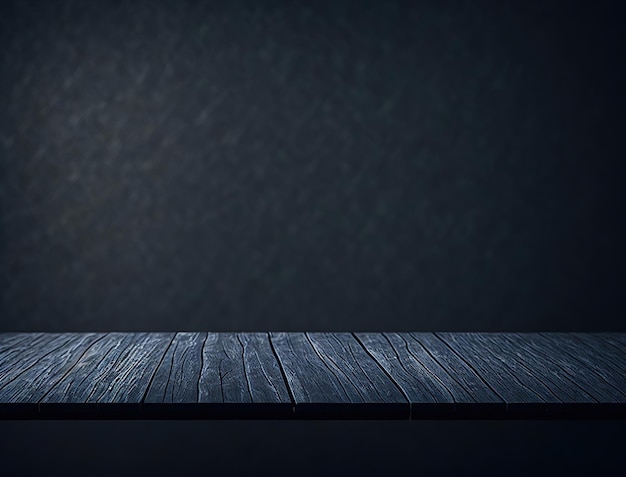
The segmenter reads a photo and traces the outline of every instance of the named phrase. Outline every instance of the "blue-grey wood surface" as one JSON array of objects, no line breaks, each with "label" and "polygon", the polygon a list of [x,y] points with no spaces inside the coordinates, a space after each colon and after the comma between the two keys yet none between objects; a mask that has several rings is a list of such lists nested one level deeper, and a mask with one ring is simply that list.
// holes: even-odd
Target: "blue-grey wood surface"
[{"label": "blue-grey wood surface", "polygon": [[240,333],[174,332],[164,333],[0,333],[0,419],[96,419],[100,418],[157,419],[439,419],[491,419],[626,418],[626,333]]}]

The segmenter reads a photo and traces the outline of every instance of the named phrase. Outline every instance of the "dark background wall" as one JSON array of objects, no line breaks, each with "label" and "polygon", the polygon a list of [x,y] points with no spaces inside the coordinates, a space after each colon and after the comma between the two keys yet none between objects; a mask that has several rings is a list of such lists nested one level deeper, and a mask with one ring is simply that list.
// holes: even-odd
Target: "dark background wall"
[{"label": "dark background wall", "polygon": [[[204,2],[162,0],[137,2],[6,1],[0,13],[0,331],[165,330],[626,330],[625,309],[624,144],[625,18],[617,2],[481,2],[323,1]],[[0,473],[8,475],[266,474],[283,475],[460,475],[622,475],[626,434],[623,422],[572,423],[315,423],[230,422],[148,423],[0,422]]]},{"label": "dark background wall", "polygon": [[623,156],[625,53],[618,2],[434,2],[368,1],[301,2],[289,1],[238,2],[160,1],[9,2],[1,6],[0,115],[0,329],[5,330],[570,330],[625,330],[624,178]]}]

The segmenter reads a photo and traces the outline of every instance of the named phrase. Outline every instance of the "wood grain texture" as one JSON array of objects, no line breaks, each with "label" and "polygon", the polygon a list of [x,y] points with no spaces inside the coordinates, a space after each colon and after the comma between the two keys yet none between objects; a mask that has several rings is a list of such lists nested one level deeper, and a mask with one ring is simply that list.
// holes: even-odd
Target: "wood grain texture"
[{"label": "wood grain texture", "polygon": [[0,335],[0,367],[2,364],[3,360],[7,359],[6,353],[12,349],[17,350],[23,349],[25,345],[29,346],[43,335],[42,333],[7,333]]},{"label": "wood grain texture", "polygon": [[349,333],[270,333],[272,343],[283,369],[295,403],[295,412],[303,417],[311,414],[332,416],[336,413],[342,413],[346,416],[357,417],[363,413],[372,417],[377,416],[389,418],[408,418],[410,409],[408,402],[399,388],[374,359],[368,355],[360,343]]},{"label": "wood grain texture", "polygon": [[618,403],[623,402],[623,394],[608,383],[591,368],[586,367],[584,360],[579,360],[575,355],[584,353],[584,346],[579,346],[575,351],[571,349],[567,350],[567,343],[552,339],[548,336],[534,333],[521,333],[517,335],[527,353],[533,353],[547,366],[556,366],[567,376],[587,393],[599,402],[606,403]]},{"label": "wood grain texture", "polygon": [[105,414],[110,413],[137,412],[158,365],[168,346],[174,337],[174,333],[109,333],[93,344],[67,374],[41,399],[40,408],[42,412],[52,413],[60,411],[72,411],[76,409],[85,409]]},{"label": "wood grain texture", "polygon": [[[197,402],[196,408],[177,406],[176,411],[181,415],[194,416],[200,418],[285,418],[293,416],[292,401],[280,368],[272,349],[268,333],[203,333],[202,344],[198,351],[199,359],[195,364],[189,363],[188,375],[193,377],[196,388],[195,396],[189,395],[185,398],[174,402],[182,403]],[[149,391],[146,401],[145,408],[156,412],[162,409],[152,404],[158,402],[153,391]],[[151,387],[158,390],[163,388],[156,380]],[[193,348],[197,349],[199,337],[188,337],[197,344]],[[165,358],[163,366],[169,366]],[[182,367],[174,365],[175,370]],[[155,395],[162,395],[161,390]]]},{"label": "wood grain texture", "polygon": [[238,339],[243,347],[243,357],[245,370],[252,396],[252,403],[284,403],[293,404],[282,372],[271,345],[268,333],[238,333]]},{"label": "wood grain texture", "polygon": [[0,391],[26,372],[31,369],[48,356],[56,352],[69,343],[75,338],[70,334],[39,334],[34,336],[30,342],[23,342],[14,346],[11,346],[4,350],[0,356],[0,364],[2,368],[0,375]]},{"label": "wood grain texture", "polygon": [[105,335],[103,339],[96,341],[84,354],[71,370],[41,399],[41,403],[95,403],[94,395],[101,386],[106,385],[111,379],[111,372],[116,362],[136,338],[133,334],[123,333],[110,333]]},{"label": "wood grain texture", "polygon": [[144,400],[145,403],[198,403],[200,374],[202,369],[202,350],[207,337],[207,333],[177,333],[171,344],[168,348],[150,384]]},{"label": "wood grain texture", "polygon": [[578,385],[573,379],[551,360],[544,359],[528,346],[522,334],[512,333],[481,333],[476,335],[476,339],[483,345],[490,348],[506,362],[515,363],[512,368],[519,374],[527,374],[544,383],[547,388],[551,390],[562,403],[593,403],[597,401],[593,396]]},{"label": "wood grain texture", "polygon": [[431,415],[435,413],[442,415],[447,413],[452,415],[458,402],[476,402],[469,391],[463,388],[459,383],[445,368],[440,365],[424,347],[408,334],[400,333],[358,333],[354,335],[370,356],[374,358],[401,390],[410,404],[413,419],[420,413]]},{"label": "wood grain texture", "polygon": [[0,402],[11,402],[38,403],[63,377],[79,360],[94,342],[103,338],[104,334],[75,334],[69,335],[69,340],[62,346],[49,353],[44,354],[34,365],[22,371],[17,379],[10,380],[0,388]]},{"label": "wood grain texture", "polygon": [[626,333],[598,333],[593,336],[597,336],[603,339],[605,339],[617,342],[621,344],[621,348],[623,351],[625,347],[626,349]]},{"label": "wood grain texture", "polygon": [[626,341],[618,339],[620,335],[604,333],[596,333],[592,334],[586,333],[570,333],[570,335],[580,342],[592,347],[601,355],[609,359],[613,360],[618,370],[622,370],[626,369]]},{"label": "wood grain texture", "polygon": [[129,343],[117,357],[109,368],[109,372],[103,374],[90,394],[89,399],[99,403],[139,403],[143,397],[158,363],[174,336],[172,333],[141,333],[130,335]]},{"label": "wood grain texture", "polygon": [[158,419],[494,419],[626,418],[626,334],[606,333],[208,333],[183,332],[177,333],[0,333],[0,419],[108,419],[113,418]]},{"label": "wood grain texture", "polygon": [[543,333],[537,338],[546,341],[546,345],[557,347],[562,354],[571,357],[578,364],[579,368],[589,371],[589,378],[595,376],[600,387],[617,402],[626,402],[626,369],[619,353],[614,353],[606,348],[594,345],[590,341],[584,342],[568,333]]},{"label": "wood grain texture", "polygon": [[222,333],[209,333],[202,352],[203,364],[199,387],[199,403],[291,403],[280,369],[272,352],[267,334],[263,333],[246,334]]},{"label": "wood grain texture", "polygon": [[475,411],[477,417],[503,414],[506,409],[506,402],[468,362],[465,357],[458,355],[452,348],[433,333],[411,333],[407,334],[420,345],[451,375],[461,388],[465,389],[474,402],[468,407],[464,401],[459,401],[456,406],[457,410],[463,410],[472,415]]},{"label": "wood grain texture", "polygon": [[620,339],[623,335],[614,333],[569,333],[577,339],[585,339],[590,341],[601,350],[617,354],[622,362],[626,360],[626,340]]},{"label": "wood grain texture", "polygon": [[481,341],[478,334],[464,333],[442,333],[437,335],[471,366],[506,402],[506,412],[512,414],[535,414],[545,412],[548,408],[547,404],[561,403],[560,399],[542,382],[524,371],[515,359],[508,359],[489,346],[485,346]]}]

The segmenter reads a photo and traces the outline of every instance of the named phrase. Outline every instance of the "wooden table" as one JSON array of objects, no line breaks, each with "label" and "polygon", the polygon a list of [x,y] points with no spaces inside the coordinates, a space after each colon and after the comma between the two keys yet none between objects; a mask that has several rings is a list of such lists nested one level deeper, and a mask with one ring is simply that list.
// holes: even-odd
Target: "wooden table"
[{"label": "wooden table", "polygon": [[495,419],[626,418],[626,334],[540,333],[227,333],[183,332],[171,333],[0,333],[0,419]]}]

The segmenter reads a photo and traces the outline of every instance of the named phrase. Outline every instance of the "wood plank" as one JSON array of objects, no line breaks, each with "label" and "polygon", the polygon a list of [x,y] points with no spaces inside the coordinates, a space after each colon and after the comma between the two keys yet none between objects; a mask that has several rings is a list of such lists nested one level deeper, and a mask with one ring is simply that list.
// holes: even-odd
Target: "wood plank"
[{"label": "wood plank", "polygon": [[[118,414],[126,412],[135,413],[140,412],[140,405],[157,366],[174,336],[174,333],[109,333],[90,348],[66,376],[41,399],[40,409],[42,413],[66,412],[81,409],[91,412]],[[97,406],[85,406],[88,402]]]},{"label": "wood plank", "polygon": [[20,333],[0,334],[0,419],[70,418],[75,419],[139,418],[158,419],[360,419],[571,418],[626,418],[626,334],[548,333],[185,333]]},{"label": "wood plank", "polygon": [[198,403],[204,404],[200,407],[203,417],[216,417],[245,418],[250,417],[267,418],[290,417],[293,413],[291,400],[279,365],[273,352],[267,333],[208,333],[202,351],[202,368],[199,381]]},{"label": "wood plank", "polygon": [[408,403],[397,386],[384,371],[376,361],[371,358],[351,333],[307,333],[309,340],[316,352],[336,374],[341,374],[345,377],[344,384],[349,381],[359,393],[364,402],[397,403]]},{"label": "wood plank", "polygon": [[409,333],[408,335],[432,357],[452,377],[459,387],[465,390],[473,398],[475,402],[457,401],[455,408],[455,415],[464,418],[496,418],[504,416],[507,408],[504,399],[479,375],[475,369],[442,340],[433,333]]},{"label": "wood plank", "polygon": [[481,333],[476,336],[478,341],[494,350],[509,362],[515,362],[520,366],[519,373],[527,373],[534,376],[541,381],[556,394],[563,403],[596,403],[596,399],[573,380],[571,376],[565,372],[551,360],[542,359],[542,356],[529,350],[523,337],[516,333]]},{"label": "wood plank", "polygon": [[409,402],[412,413],[422,413],[430,416],[434,413],[453,413],[456,402],[474,402],[471,394],[461,387],[447,371],[418,343],[409,334],[393,333],[356,333],[355,337],[367,351],[369,355],[373,357],[402,391],[405,397]]},{"label": "wood plank", "polygon": [[14,333],[10,334],[0,334],[0,388],[20,372],[21,366],[26,365],[29,355],[37,357],[41,354],[41,348],[45,343],[50,341],[54,337],[41,333]]},{"label": "wood plank", "polygon": [[570,333],[544,333],[539,336],[540,339],[544,339],[564,353],[566,353],[597,377],[603,388],[609,394],[617,400],[616,402],[626,402],[626,369],[612,352],[592,346],[589,343],[581,345],[581,341],[576,339]]},{"label": "wood plank", "polygon": [[[110,369],[134,340],[134,335],[129,333],[109,333],[102,339],[93,344],[75,365],[71,372],[66,374],[56,385],[52,387],[46,395],[42,397],[41,402],[45,404],[76,403],[97,403],[92,397],[100,382],[110,373]],[[94,411],[97,406],[93,406]]]},{"label": "wood plank", "polygon": [[199,395],[199,382],[202,365],[202,349],[207,337],[207,333],[177,333],[160,364],[150,385],[143,403],[197,403]]},{"label": "wood plank", "polygon": [[[567,333],[566,335],[571,341],[574,346],[583,346],[597,364],[600,364],[617,377],[623,377],[626,373],[626,345],[617,340],[609,338],[604,338],[596,334],[576,333]],[[626,382],[622,381],[617,385],[622,389]]]},{"label": "wood plank", "polygon": [[408,418],[410,410],[408,402],[396,385],[384,372],[377,362],[369,356],[357,340],[349,333],[270,333],[273,346],[283,370],[295,403],[295,414],[302,418],[328,418],[341,415],[345,418]]},{"label": "wood plank", "polygon": [[12,410],[10,405],[19,404],[18,410],[26,416],[35,417],[39,412],[39,401],[75,364],[86,350],[96,341],[102,337],[94,332],[90,334],[70,334],[64,345],[49,352],[43,354],[35,364],[26,368],[14,379],[5,383],[0,390],[0,403],[4,403],[1,410],[3,414]]},{"label": "wood plank", "polygon": [[605,352],[608,348],[613,352],[617,352],[621,359],[626,360],[626,333],[622,334],[614,333],[573,333],[574,336],[578,338],[583,337],[587,337],[608,346],[597,345]]},{"label": "wood plank", "polygon": [[[92,334],[68,334],[69,339],[63,346],[44,356],[33,366],[25,370],[20,374],[19,379],[15,379],[5,384],[0,390],[0,402],[11,403],[38,403],[43,396],[57,383],[61,380],[65,373],[69,371],[94,342],[103,338],[103,334],[90,333]],[[23,383],[28,383],[27,387]]]},{"label": "wood plank", "polygon": [[252,403],[253,399],[250,387],[247,378],[243,361],[243,347],[234,333],[209,333],[202,352],[203,363],[199,386],[199,403]]},{"label": "wood plank", "polygon": [[603,338],[610,338],[617,341],[621,343],[622,346],[626,346],[626,333],[622,332],[623,333],[597,333],[593,334]]},{"label": "wood plank", "polygon": [[506,402],[506,412],[512,415],[527,417],[540,416],[548,411],[547,403],[563,403],[552,390],[541,381],[525,372],[519,365],[516,360],[509,360],[495,352],[492,348],[480,343],[475,333],[436,333],[443,340],[477,372]]},{"label": "wood plank", "polygon": [[174,337],[175,333],[139,333],[133,336],[133,341],[125,353],[115,363],[110,372],[101,379],[99,388],[94,390],[91,398],[101,404],[124,403],[140,403],[144,396],[151,379],[161,358]]},{"label": "wood plank", "polygon": [[19,378],[22,374],[26,372],[47,356],[57,351],[72,340],[71,334],[43,334],[35,336],[31,343],[27,343],[10,348],[4,351],[0,359],[0,391],[11,382]]},{"label": "wood plank", "polygon": [[11,350],[19,350],[24,348],[24,345],[30,346],[30,344],[44,335],[43,333],[5,333],[0,335],[0,369],[4,360],[7,359],[7,354],[11,352]]},{"label": "wood plank", "polygon": [[[57,335],[38,333],[1,333],[0,338],[0,390],[5,386],[9,385],[14,380],[19,379],[20,374],[32,367],[45,351],[44,346],[48,343],[52,342]],[[31,419],[37,416],[38,409],[36,403],[8,403],[0,401],[0,419]]]},{"label": "wood plank", "polygon": [[252,396],[252,402],[259,403],[288,403],[291,407],[293,403],[288,392],[287,385],[276,357],[273,352],[268,333],[238,333],[238,338],[242,344],[244,349],[243,353],[245,369]]},{"label": "wood plank", "polygon": [[517,336],[521,341],[520,346],[523,346],[527,353],[534,353],[536,357],[546,363],[551,363],[552,366],[558,366],[574,382],[599,402],[608,403],[617,403],[622,402],[622,398],[621,393],[617,392],[594,373],[583,364],[569,354],[563,351],[559,343],[555,343],[536,333],[518,333]]}]

